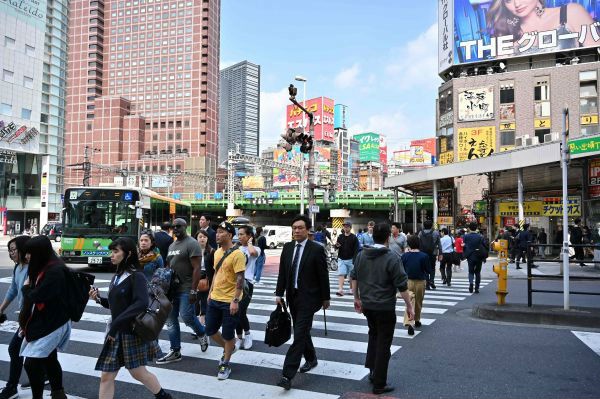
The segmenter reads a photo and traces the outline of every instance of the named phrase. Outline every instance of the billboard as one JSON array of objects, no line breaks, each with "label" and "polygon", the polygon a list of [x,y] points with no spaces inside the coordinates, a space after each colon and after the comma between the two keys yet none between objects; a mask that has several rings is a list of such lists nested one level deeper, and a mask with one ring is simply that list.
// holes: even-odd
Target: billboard
[{"label": "billboard", "polygon": [[357,140],[359,144],[359,162],[380,162],[380,135],[372,132],[358,134],[353,136],[355,140]]},{"label": "billboard", "polygon": [[260,190],[264,189],[264,180],[263,176],[246,176],[241,179],[242,181],[242,189],[245,190]]},{"label": "billboard", "polygon": [[460,122],[484,120],[494,119],[494,88],[491,86],[489,87],[466,89],[459,91],[458,96],[458,119]]},{"label": "billboard", "polygon": [[[318,97],[306,101],[305,108],[314,114],[314,140],[320,140],[334,142],[334,100],[324,97]],[[288,128],[294,128],[303,127],[308,130],[308,119],[300,108],[290,103],[286,109],[286,122]]]},{"label": "billboard", "polygon": [[342,104],[335,104],[334,111],[334,129],[347,129],[348,122],[347,119],[347,106]]},{"label": "billboard", "polygon": [[600,2],[585,0],[560,0],[530,1],[521,3],[499,0],[438,0],[438,52],[440,73],[452,66],[467,63],[495,60],[546,53],[560,52],[585,47],[597,47],[600,43],[600,28],[595,21],[600,14]]},{"label": "billboard", "polygon": [[381,163],[383,170],[384,173],[387,173],[387,159],[388,161],[387,152],[388,150],[386,138],[384,135],[380,135],[379,151],[380,155],[379,162]]},{"label": "billboard", "polygon": [[[273,168],[273,187],[284,187],[297,186],[299,181],[299,176],[292,172],[277,168]],[[285,149],[278,148],[273,151],[275,161],[299,165],[303,155],[300,151],[300,146],[292,146],[292,150],[288,153]]]},{"label": "billboard", "polygon": [[318,184],[323,185],[329,185],[330,180],[329,176],[331,173],[331,148],[317,147],[315,149],[315,161],[317,173],[318,181],[317,179]]},{"label": "billboard", "polygon": [[588,179],[588,194],[590,198],[600,198],[600,158],[595,158],[588,161],[589,165]]},{"label": "billboard", "polygon": [[458,161],[462,161],[486,157],[496,152],[496,135],[495,126],[486,126],[488,127],[466,128],[458,129]]},{"label": "billboard", "polygon": [[45,31],[46,27],[47,0],[29,0],[9,1],[5,0],[0,2],[0,14],[7,14],[15,17],[18,19],[23,21],[29,25],[32,25],[41,31]]}]

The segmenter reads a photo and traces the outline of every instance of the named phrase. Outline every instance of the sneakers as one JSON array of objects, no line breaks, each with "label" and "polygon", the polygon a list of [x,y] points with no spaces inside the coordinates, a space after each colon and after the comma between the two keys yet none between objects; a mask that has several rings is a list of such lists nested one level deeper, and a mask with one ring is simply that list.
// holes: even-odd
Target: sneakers
[{"label": "sneakers", "polygon": [[11,399],[16,398],[20,395],[18,395],[18,391],[16,386],[6,386],[6,387],[1,390],[3,391],[0,391],[0,399]]},{"label": "sneakers", "polygon": [[243,339],[242,348],[246,350],[248,350],[252,348],[253,342],[252,337],[250,333],[245,333],[245,335]]},{"label": "sneakers", "polygon": [[163,357],[156,360],[156,364],[167,364],[175,362],[181,361],[182,359],[181,353],[178,351],[170,350],[167,355]]},{"label": "sneakers", "polygon": [[408,335],[413,336],[415,333],[414,327],[413,326],[409,324],[408,327]]},{"label": "sneakers", "polygon": [[208,348],[209,344],[209,340],[207,335],[205,334],[200,337],[199,338],[201,348],[202,352],[206,352]]},{"label": "sneakers", "polygon": [[469,292],[472,293],[473,293],[473,284],[469,284]]},{"label": "sneakers", "polygon": [[225,380],[229,378],[231,371],[231,369],[228,363],[223,363],[219,368],[219,370],[217,376],[219,380]]},{"label": "sneakers", "polygon": [[234,346],[234,353],[242,347],[243,341],[243,337],[242,339],[238,338],[237,337]]}]

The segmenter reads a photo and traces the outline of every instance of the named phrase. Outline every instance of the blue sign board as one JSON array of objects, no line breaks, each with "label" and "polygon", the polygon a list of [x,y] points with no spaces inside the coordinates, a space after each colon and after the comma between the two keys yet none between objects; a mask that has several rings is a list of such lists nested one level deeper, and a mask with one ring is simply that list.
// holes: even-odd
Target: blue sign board
[{"label": "blue sign board", "polygon": [[223,193],[222,193],[219,192],[214,194],[214,198],[215,200],[219,200],[223,199]]},{"label": "blue sign board", "polygon": [[279,192],[269,192],[269,198],[278,199],[279,197]]},{"label": "blue sign board", "polygon": [[131,192],[125,192],[123,195],[123,200],[126,201],[132,201],[133,199],[133,193]]},{"label": "blue sign board", "polygon": [[179,193],[174,193],[173,196],[174,199],[179,200],[181,199],[181,194]]},{"label": "blue sign board", "polygon": [[244,193],[244,198],[247,199],[251,199],[253,198],[253,194],[251,193]]},{"label": "blue sign board", "polygon": [[205,196],[201,193],[195,193],[195,196],[194,196],[196,200],[202,200],[204,197]]}]

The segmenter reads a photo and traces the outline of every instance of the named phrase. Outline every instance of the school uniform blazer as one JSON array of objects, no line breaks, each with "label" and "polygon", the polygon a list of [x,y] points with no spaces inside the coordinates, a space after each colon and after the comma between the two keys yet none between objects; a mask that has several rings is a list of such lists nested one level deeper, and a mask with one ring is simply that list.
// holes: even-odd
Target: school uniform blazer
[{"label": "school uniform blazer", "polygon": [[322,302],[326,300],[330,300],[330,289],[325,250],[323,246],[312,241],[308,240],[305,245],[299,265],[298,278],[298,286],[296,294],[298,301],[294,303],[294,274],[292,269],[292,265],[296,241],[287,242],[284,246],[280,258],[279,272],[276,289],[276,296],[283,297],[285,292],[288,305],[307,306],[314,312],[318,311],[322,306]]}]

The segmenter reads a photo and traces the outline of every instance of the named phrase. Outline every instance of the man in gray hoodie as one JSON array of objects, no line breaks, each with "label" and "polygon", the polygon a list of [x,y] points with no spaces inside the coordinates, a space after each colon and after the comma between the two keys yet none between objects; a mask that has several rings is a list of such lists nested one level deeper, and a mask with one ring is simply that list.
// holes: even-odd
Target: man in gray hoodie
[{"label": "man in gray hoodie", "polygon": [[366,247],[355,257],[354,266],[351,275],[355,310],[359,313],[363,313],[367,318],[369,330],[369,338],[365,366],[370,369],[369,379],[373,384],[373,394],[380,394],[393,391],[394,387],[387,385],[387,373],[389,361],[391,354],[390,349],[393,339],[396,322],[396,295],[399,290],[405,303],[406,311],[410,320],[414,320],[414,313],[407,288],[408,278],[399,255],[392,251],[388,247],[391,231],[389,224],[385,223],[379,223],[374,227],[373,232],[374,246]]}]

